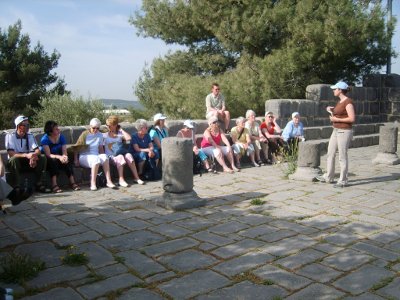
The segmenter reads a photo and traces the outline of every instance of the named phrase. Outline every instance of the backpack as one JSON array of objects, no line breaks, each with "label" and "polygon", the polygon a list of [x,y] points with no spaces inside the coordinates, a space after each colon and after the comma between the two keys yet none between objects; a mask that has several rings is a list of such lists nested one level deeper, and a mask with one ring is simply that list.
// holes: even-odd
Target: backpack
[{"label": "backpack", "polygon": [[193,154],[193,174],[199,174],[201,176],[203,172],[202,162],[199,156],[200,155],[197,155]]},{"label": "backpack", "polygon": [[144,168],[143,176],[145,181],[155,181],[160,180],[162,176],[160,171],[156,165],[155,166],[155,161],[152,159],[146,161]]}]

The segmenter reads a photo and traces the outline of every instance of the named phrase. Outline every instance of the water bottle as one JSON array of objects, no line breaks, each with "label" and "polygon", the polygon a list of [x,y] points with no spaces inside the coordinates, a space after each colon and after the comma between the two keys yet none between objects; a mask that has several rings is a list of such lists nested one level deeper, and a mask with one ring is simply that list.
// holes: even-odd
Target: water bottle
[{"label": "water bottle", "polygon": [[13,290],[10,288],[4,288],[0,287],[0,300],[13,300]]}]

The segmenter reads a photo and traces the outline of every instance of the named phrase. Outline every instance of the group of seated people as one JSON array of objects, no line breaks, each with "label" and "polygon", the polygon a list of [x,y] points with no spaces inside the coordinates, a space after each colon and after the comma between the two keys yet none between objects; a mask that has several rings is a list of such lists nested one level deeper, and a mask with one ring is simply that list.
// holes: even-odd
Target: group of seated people
[{"label": "group of seated people", "polygon": [[[162,153],[161,144],[162,140],[168,136],[168,130],[165,124],[166,117],[160,112],[153,117],[154,124],[149,128],[146,120],[137,120],[137,131],[132,136],[121,127],[117,116],[110,116],[106,121],[108,131],[100,133],[101,121],[94,117],[89,124],[89,128],[80,135],[75,145],[71,147],[73,151],[73,162],[69,159],[65,137],[61,134],[58,125],[55,121],[47,121],[44,127],[44,134],[38,146],[34,137],[29,131],[29,119],[24,116],[18,116],[15,120],[16,130],[6,135],[6,147],[9,158],[7,163],[7,167],[10,173],[10,182],[13,187],[13,195],[17,194],[18,198],[22,198],[22,192],[20,186],[21,172],[29,170],[36,173],[36,190],[40,192],[48,192],[47,188],[44,183],[44,171],[48,170],[51,180],[51,191],[55,193],[63,192],[56,181],[61,169],[65,172],[74,191],[80,190],[80,186],[74,180],[73,165],[91,169],[90,184],[90,190],[94,191],[98,189],[96,179],[101,165],[104,172],[107,188],[117,188],[111,179],[110,163],[115,165],[118,173],[118,184],[122,187],[129,186],[124,177],[124,166],[127,165],[132,174],[133,181],[139,184],[145,184],[141,177],[144,172],[146,162],[157,167]],[[282,131],[277,123],[273,113],[268,111],[265,115],[265,121],[260,124],[255,119],[256,115],[254,111],[248,110],[245,117],[236,118],[236,127],[231,129],[232,146],[225,133],[225,129],[221,131],[218,116],[210,115],[208,119],[208,128],[204,131],[200,146],[198,148],[194,130],[195,124],[190,120],[185,121],[181,130],[177,133],[177,137],[193,139],[193,153],[202,161],[204,169],[210,172],[216,172],[215,165],[210,163],[209,158],[215,159],[226,173],[240,172],[241,166],[241,158],[245,155],[249,156],[252,165],[258,167],[265,163],[276,163],[276,155],[281,147],[303,139],[303,125],[300,121],[300,115],[296,112],[292,114],[292,119]],[[263,152],[264,160],[260,159]],[[226,156],[228,164],[224,161]]]}]

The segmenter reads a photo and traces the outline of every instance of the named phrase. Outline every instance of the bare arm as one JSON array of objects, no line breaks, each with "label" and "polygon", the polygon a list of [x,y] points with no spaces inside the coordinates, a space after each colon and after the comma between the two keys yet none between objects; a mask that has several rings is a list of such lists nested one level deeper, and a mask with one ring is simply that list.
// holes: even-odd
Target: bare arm
[{"label": "bare arm", "polygon": [[130,141],[131,139],[131,135],[127,132],[121,128],[120,130],[121,130],[123,137],[124,140],[126,141]]}]

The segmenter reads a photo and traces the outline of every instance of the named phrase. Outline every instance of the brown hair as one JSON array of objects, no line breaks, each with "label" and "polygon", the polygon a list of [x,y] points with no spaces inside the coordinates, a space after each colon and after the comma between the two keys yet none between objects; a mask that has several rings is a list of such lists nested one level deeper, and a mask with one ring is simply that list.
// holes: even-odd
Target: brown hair
[{"label": "brown hair", "polygon": [[106,121],[106,125],[118,125],[119,121],[118,116],[114,115],[112,115],[108,117]]},{"label": "brown hair", "polygon": [[213,86],[219,87],[219,84],[215,82],[213,83],[212,84],[211,88],[215,87]]}]

